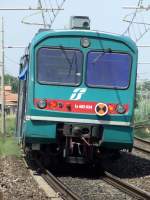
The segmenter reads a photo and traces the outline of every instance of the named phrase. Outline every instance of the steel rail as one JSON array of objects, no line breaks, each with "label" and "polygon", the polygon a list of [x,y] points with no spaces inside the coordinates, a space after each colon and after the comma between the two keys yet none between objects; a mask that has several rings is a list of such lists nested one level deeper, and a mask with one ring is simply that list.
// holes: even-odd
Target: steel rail
[{"label": "steel rail", "polygon": [[116,188],[128,194],[129,195],[141,200],[142,199],[144,199],[149,200],[150,198],[150,193],[149,193],[138,188],[130,184],[123,181],[119,178],[113,175],[106,171],[105,170],[103,180],[109,184],[110,184]]},{"label": "steel rail", "polygon": [[[49,185],[57,192],[58,196],[65,200],[80,200],[82,199],[73,192],[58,179],[48,170],[43,167],[39,161],[35,160],[34,161],[36,165],[36,168],[40,169],[40,174],[39,174],[48,184]],[[140,200],[142,199],[149,200],[150,198],[150,193],[149,193],[138,188],[130,184],[123,181],[119,178],[113,175],[106,171],[104,171],[104,175],[102,179],[102,180],[116,188],[131,196],[136,198]],[[26,166],[29,167],[26,160],[24,158]]]},{"label": "steel rail", "polygon": [[[30,163],[31,161],[26,159],[23,155],[23,160],[27,169],[28,167],[31,171],[33,166],[34,168],[36,168],[38,172],[37,173],[46,181],[48,185],[54,189],[54,191],[59,195],[57,196],[64,200],[81,200],[81,198],[80,198],[66,186],[58,179],[48,170],[43,167],[41,163],[37,160],[36,159],[32,160],[32,164]],[[30,166],[31,164],[32,166]],[[34,170],[35,172],[35,169]]]},{"label": "steel rail", "polygon": [[59,180],[49,171],[47,170],[45,170],[46,174],[44,173],[41,174],[41,175],[47,182],[59,195],[62,199],[67,200],[80,200],[82,199],[73,192]]},{"label": "steel rail", "polygon": [[150,124],[146,124],[142,123],[144,124],[135,125],[135,127],[133,128],[138,129],[143,128],[150,127]]},{"label": "steel rail", "polygon": [[136,136],[134,136],[134,139],[143,143],[143,144],[147,144],[150,145],[150,141],[146,140]]},{"label": "steel rail", "polygon": [[[139,142],[143,144],[142,146],[144,146],[142,147],[137,144],[134,144],[133,146],[134,148],[147,154],[150,154],[150,149],[149,151],[150,148],[150,141],[142,139],[136,136],[134,136],[135,142],[137,139],[137,142]],[[149,150],[148,148],[142,148],[145,147],[146,145],[148,145],[149,146]]]},{"label": "steel rail", "polygon": [[41,174],[41,176],[48,184],[49,185],[53,188],[55,192],[59,194],[59,198],[60,197],[65,200],[80,200],[82,199],[78,196],[65,185],[56,177],[52,174],[49,170],[45,169],[39,161],[35,160],[36,165],[41,169],[40,176]]},{"label": "steel rail", "polygon": [[138,150],[143,152],[147,154],[150,154],[150,150],[142,148],[136,145],[133,146],[133,147]]},{"label": "steel rail", "polygon": [[150,127],[150,120],[144,120],[146,121],[142,121],[134,124],[135,125],[134,128],[136,129],[144,127]]}]

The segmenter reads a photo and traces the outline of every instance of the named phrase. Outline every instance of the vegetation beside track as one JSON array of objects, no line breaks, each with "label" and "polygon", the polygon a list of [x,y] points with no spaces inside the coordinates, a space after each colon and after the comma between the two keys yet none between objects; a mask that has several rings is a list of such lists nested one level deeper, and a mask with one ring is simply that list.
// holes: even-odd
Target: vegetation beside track
[{"label": "vegetation beside track", "polygon": [[1,117],[0,120],[0,155],[13,155],[20,156],[21,154],[19,147],[16,140],[15,141],[14,135],[15,131],[16,117],[11,115],[7,116],[6,117],[6,127],[5,138],[2,134],[1,129]]},{"label": "vegetation beside track", "polygon": [[149,139],[150,141],[150,126],[149,128],[145,128],[143,127],[136,130],[135,128],[135,132],[134,130],[136,136],[137,136],[143,139]]},{"label": "vegetation beside track", "polygon": [[21,154],[20,149],[18,145],[16,139],[15,141],[14,137],[7,137],[4,139],[0,139],[0,155],[4,156],[11,155],[20,156]]}]

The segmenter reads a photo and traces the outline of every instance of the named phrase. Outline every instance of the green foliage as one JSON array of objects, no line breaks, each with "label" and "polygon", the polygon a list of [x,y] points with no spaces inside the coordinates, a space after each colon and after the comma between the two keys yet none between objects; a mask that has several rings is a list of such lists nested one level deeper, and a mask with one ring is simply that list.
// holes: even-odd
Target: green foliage
[{"label": "green foliage", "polygon": [[143,128],[145,129],[142,128],[140,129],[138,129],[134,131],[135,135],[141,138],[150,140],[150,128]]},{"label": "green foliage", "polygon": [[[5,121],[6,127],[6,135],[9,136],[13,136],[15,131],[16,119],[15,118],[17,117],[13,116],[9,115],[11,116],[7,116],[6,119],[6,123]],[[0,136],[1,134],[1,117],[0,119]]]},{"label": "green foliage", "polygon": [[146,90],[150,91],[150,81],[146,81],[143,83],[143,87],[145,91]]},{"label": "green foliage", "polygon": [[5,140],[1,139],[0,140],[0,155],[6,156],[7,155],[12,155],[21,156],[21,152],[16,140],[12,137],[9,137],[5,138]]},{"label": "green foliage", "polygon": [[11,136],[14,135],[15,130],[16,120],[14,116],[11,116],[7,117],[6,125],[6,129],[7,135]]},{"label": "green foliage", "polygon": [[134,118],[135,122],[143,121],[148,120],[150,119],[150,81],[144,81],[146,82],[138,83],[137,86],[136,97],[136,101],[137,105],[135,111],[135,116]]},{"label": "green foliage", "polygon": [[20,149],[18,145],[16,140],[14,139],[15,125],[16,124],[15,121],[15,116],[7,116],[6,119],[6,129],[5,140],[3,137],[1,133],[1,117],[0,120],[0,155],[15,155],[20,156],[21,154]]},{"label": "green foliage", "polygon": [[11,75],[7,74],[6,73],[4,80],[5,85],[11,85],[12,87],[12,91],[13,93],[17,93],[18,91],[18,79],[15,77]]}]

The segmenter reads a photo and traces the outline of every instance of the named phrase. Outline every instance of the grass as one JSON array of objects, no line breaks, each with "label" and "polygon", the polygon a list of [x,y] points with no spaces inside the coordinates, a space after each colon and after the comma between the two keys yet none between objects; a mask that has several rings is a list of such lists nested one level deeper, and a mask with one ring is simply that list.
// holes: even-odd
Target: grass
[{"label": "grass", "polygon": [[[14,115],[8,115],[7,117],[6,115],[5,129],[6,127],[5,135],[9,136],[13,136],[15,131],[16,120],[16,116]],[[2,134],[1,131],[1,125],[2,121],[0,117],[0,134]]]},{"label": "grass", "polygon": [[147,129],[142,129],[142,128],[138,130],[135,130],[135,135],[141,138],[146,139],[150,139],[150,135],[149,131],[145,130]]},{"label": "grass", "polygon": [[19,147],[16,140],[15,141],[14,137],[9,137],[5,138],[5,140],[1,139],[0,142],[0,155],[5,156],[12,155],[19,156],[17,157],[21,156],[20,148]]},{"label": "grass", "polygon": [[6,116],[6,124],[5,139],[3,138],[1,130],[1,117],[0,120],[0,155],[13,155],[20,156],[21,154],[20,149],[17,143],[17,142],[14,137],[15,130],[16,120],[14,115],[8,115],[10,116]]},{"label": "grass", "polygon": [[[135,114],[134,117],[135,123],[147,121],[145,122],[148,123],[148,120],[150,124],[150,99],[142,99],[142,100],[138,102],[138,106],[135,110]],[[135,130],[135,135],[144,139],[146,139],[150,138],[150,133],[148,129],[140,128],[142,129]]]},{"label": "grass", "polygon": [[136,123],[143,121],[148,120],[150,116],[150,99],[143,99],[143,100],[138,102],[138,106],[135,110],[135,112],[134,119]]}]

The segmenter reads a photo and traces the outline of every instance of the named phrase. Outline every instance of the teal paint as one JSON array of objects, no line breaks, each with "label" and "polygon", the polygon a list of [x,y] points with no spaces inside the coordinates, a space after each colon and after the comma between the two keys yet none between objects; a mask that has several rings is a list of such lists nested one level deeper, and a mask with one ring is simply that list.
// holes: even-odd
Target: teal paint
[{"label": "teal paint", "polygon": [[24,135],[27,137],[36,138],[54,139],[56,138],[56,124],[54,123],[43,121],[26,121],[24,125],[23,134]]},{"label": "teal paint", "polygon": [[[29,74],[27,96],[27,108],[26,115],[59,117],[74,118],[81,119],[82,124],[82,119],[96,119],[103,120],[128,122],[132,122],[133,112],[134,114],[135,88],[136,83],[137,61],[137,48],[134,42],[128,38],[123,36],[117,36],[87,31],[47,31],[36,34],[33,39],[30,48]],[[87,88],[87,92],[82,96],[81,101],[92,101],[96,102],[129,104],[129,112],[121,115],[119,114],[109,116],[107,115],[102,117],[95,115],[75,113],[63,113],[55,111],[49,111],[36,109],[33,102],[34,98],[48,99],[56,99],[69,100],[70,97],[73,91],[76,87],[68,86],[63,86],[45,85],[39,84],[36,80],[36,66],[37,64],[35,59],[37,51],[42,47],[48,47],[48,46],[56,48],[62,46],[66,48],[74,48],[78,49],[82,51],[84,56],[83,69],[82,83],[79,87],[87,87],[84,83],[85,80],[86,62],[87,53],[92,50],[98,50],[102,51],[105,49],[111,48],[112,52],[116,52],[127,53],[131,55],[132,59],[131,81],[128,89],[124,90],[119,90],[99,88]],[[118,147],[122,145],[122,147],[126,146],[131,148],[133,141],[132,128],[128,127],[109,126],[105,126],[104,130],[103,139],[103,145],[114,147],[118,145]],[[27,138],[34,138],[39,141],[43,141],[42,138],[47,138],[52,140],[56,138],[56,124],[50,122],[32,121],[26,121],[24,127],[24,132]],[[83,37],[89,37],[91,44],[89,48],[82,48],[80,44],[80,39]]]},{"label": "teal paint", "polygon": [[103,146],[106,146],[110,148],[115,148],[121,146],[124,148],[129,147],[127,148],[131,148],[133,145],[133,128],[129,127],[115,126],[104,126],[103,138],[102,140]]}]

